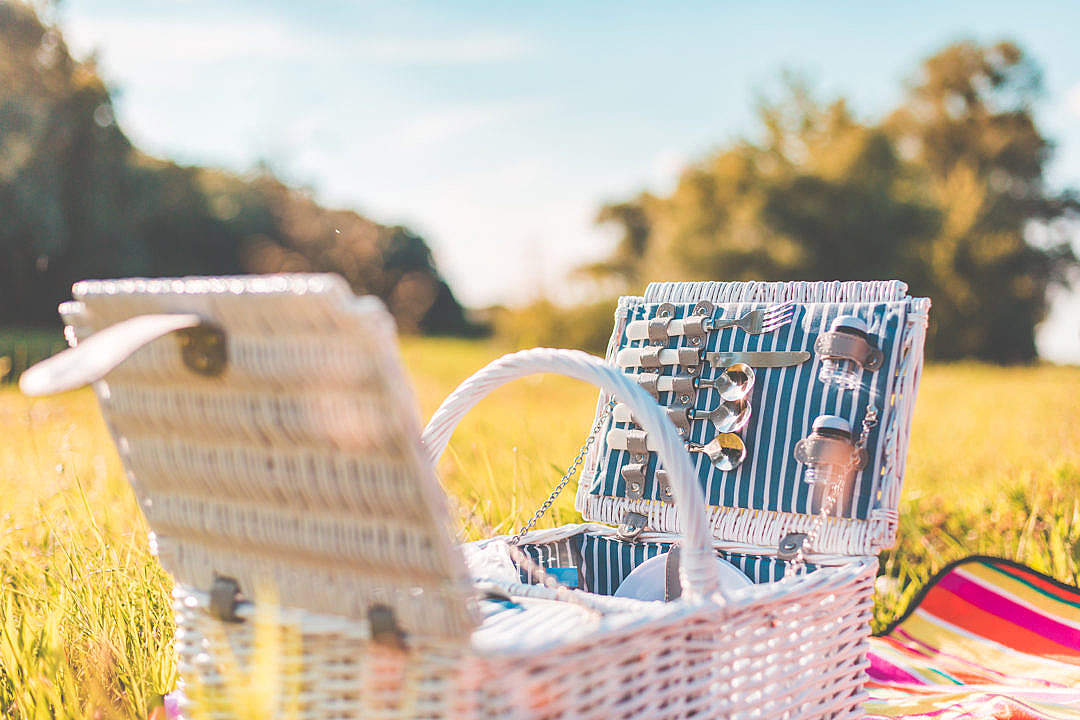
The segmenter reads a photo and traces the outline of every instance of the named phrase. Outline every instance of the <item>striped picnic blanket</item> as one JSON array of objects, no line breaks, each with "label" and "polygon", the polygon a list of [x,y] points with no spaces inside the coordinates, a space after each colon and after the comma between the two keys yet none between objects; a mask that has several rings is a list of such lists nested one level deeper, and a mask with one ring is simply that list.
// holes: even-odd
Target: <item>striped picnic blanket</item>
[{"label": "striped picnic blanket", "polygon": [[1000,559],[971,557],[946,567],[922,592],[910,611],[883,635],[871,639],[869,701],[865,707],[869,718],[922,717],[949,720],[956,718],[1080,719],[1080,589],[1066,586],[1024,566]]}]

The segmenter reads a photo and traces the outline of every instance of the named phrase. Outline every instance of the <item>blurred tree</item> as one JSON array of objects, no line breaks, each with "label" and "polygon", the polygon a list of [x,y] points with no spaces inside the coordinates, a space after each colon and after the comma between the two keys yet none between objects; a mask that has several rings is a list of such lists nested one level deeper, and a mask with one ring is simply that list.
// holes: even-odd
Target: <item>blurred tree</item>
[{"label": "blurred tree", "polygon": [[[1043,175],[1053,147],[1035,125],[1032,108],[1041,91],[1040,70],[1014,43],[1003,42],[985,47],[963,42],[948,47],[925,61],[902,106],[883,125],[913,167],[915,180],[910,191],[939,208],[943,220],[926,257],[927,287],[932,289],[939,331],[934,339],[935,352],[942,357],[978,356],[1002,362],[1026,361],[1035,356],[1034,326],[1045,315],[1047,286],[1065,280],[1064,273],[1074,261],[1065,224],[1056,222],[1080,208],[1075,192],[1056,195],[1047,191]],[[1045,240],[1037,246],[1026,240],[1036,222],[1050,229]]]},{"label": "blurred tree", "polygon": [[[930,351],[938,357],[974,356],[1005,363],[1034,358],[1034,328],[1046,311],[1046,288],[1076,262],[1059,221],[1080,208],[1074,193],[1052,195],[1044,186],[1043,173],[1050,146],[1036,128],[1030,109],[1039,89],[1038,71],[1016,46],[1005,42],[988,48],[960,42],[926,60],[903,105],[878,126],[856,121],[842,99],[824,106],[814,100],[802,82],[788,76],[786,97],[759,109],[765,137],[761,143],[740,142],[686,169],[669,197],[646,194],[601,208],[597,221],[619,225],[623,234],[610,259],[584,268],[595,276],[617,276],[633,287],[643,278],[759,280],[906,279],[914,292],[931,296],[936,301]],[[1052,230],[1038,247],[1025,240],[1033,222]]]},{"label": "blurred tree", "polygon": [[55,324],[57,303],[69,297],[71,283],[82,278],[259,272],[335,272],[343,275],[357,292],[377,294],[386,301],[402,330],[453,333],[475,330],[438,271],[426,242],[403,227],[385,227],[350,211],[324,209],[307,194],[282,184],[264,167],[247,177],[196,167],[183,167],[138,153],[116,124],[108,91],[91,60],[79,62],[72,59],[57,29],[43,24],[31,6],[18,1],[0,0],[0,324]]}]

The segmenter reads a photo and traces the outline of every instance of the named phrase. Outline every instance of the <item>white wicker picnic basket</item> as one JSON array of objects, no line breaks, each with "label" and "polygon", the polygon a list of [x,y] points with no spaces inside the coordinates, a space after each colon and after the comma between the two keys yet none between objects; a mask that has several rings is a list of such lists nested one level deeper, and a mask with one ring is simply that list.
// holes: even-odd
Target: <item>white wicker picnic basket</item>
[{"label": "white wicker picnic basket", "polygon": [[[837,313],[865,317],[885,357],[881,370],[864,373],[864,390],[841,395],[815,381],[817,362],[759,372],[746,438],[751,453],[739,469],[722,475],[686,452],[685,441],[704,441],[708,423],[692,423],[681,438],[666,411],[639,384],[641,368],[624,371],[583,353],[541,349],[503,357],[464,382],[436,413],[421,439],[414,403],[398,359],[394,324],[378,300],[357,297],[334,275],[83,282],[62,310],[74,349],[25,374],[21,385],[33,395],[91,383],[148,520],[162,565],[175,577],[176,649],[191,717],[404,718],[839,718],[859,715],[877,552],[892,542],[929,302],[908,297],[902,283],[656,284],[643,297],[620,300],[609,358],[639,342],[626,339],[628,322],[687,316],[704,302],[725,315],[789,300],[797,302],[797,320],[781,332],[751,337],[726,329],[699,339],[673,335],[663,348],[695,347],[702,351],[808,348]],[[449,509],[433,469],[459,419],[493,387],[535,372],[560,372],[601,386],[598,423],[576,499],[588,523],[532,532],[513,540],[529,559],[522,568],[572,569],[579,590],[536,581],[535,573],[475,585],[450,529]],[[830,518],[811,512],[816,503],[790,453],[816,416],[828,410],[860,422],[872,406],[878,419],[864,438],[870,461]],[[680,539],[680,599],[665,603],[610,597],[632,568]],[[275,681],[253,712],[246,671],[271,655]],[[757,583],[736,592],[721,593],[714,560],[719,552]],[[639,431],[646,459],[609,446],[612,429]],[[635,423],[617,422],[606,410],[612,397],[627,405]],[[480,552],[510,539],[494,538],[466,548]],[[644,481],[628,493],[626,467]]]}]

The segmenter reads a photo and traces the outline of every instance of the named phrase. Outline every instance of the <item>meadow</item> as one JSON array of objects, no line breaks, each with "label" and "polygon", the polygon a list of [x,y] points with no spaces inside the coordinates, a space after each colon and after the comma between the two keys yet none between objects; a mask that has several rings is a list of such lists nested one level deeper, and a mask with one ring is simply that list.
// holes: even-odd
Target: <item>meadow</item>
[{"label": "meadow", "polygon": [[[0,391],[0,718],[144,718],[175,683],[176,673],[169,649],[172,626],[168,579],[147,551],[147,531],[89,390],[31,402],[10,387]],[[972,553],[1010,557],[1072,584],[1080,579],[1080,368],[1040,367],[1007,368],[959,364],[928,366],[921,389],[903,499],[897,549],[883,554],[875,623],[880,628],[903,611],[920,585],[947,562]],[[516,382],[483,401],[460,427],[442,464],[442,480],[456,503],[462,539],[515,529],[531,516],[572,460],[590,424],[596,393],[585,384],[544,375]],[[415,385],[420,412],[426,418],[455,384],[505,349],[493,343],[409,338],[401,348]],[[577,520],[569,488],[539,524],[543,527]]]}]

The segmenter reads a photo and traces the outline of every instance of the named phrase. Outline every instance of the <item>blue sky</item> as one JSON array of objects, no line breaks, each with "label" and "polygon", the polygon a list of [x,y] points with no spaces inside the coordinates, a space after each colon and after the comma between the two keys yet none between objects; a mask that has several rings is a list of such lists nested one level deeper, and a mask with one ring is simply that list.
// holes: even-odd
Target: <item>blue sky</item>
[{"label": "blue sky", "polygon": [[[327,204],[355,208],[379,221],[406,223],[425,235],[456,292],[469,304],[525,301],[542,292],[573,299],[568,269],[604,254],[614,241],[609,231],[591,224],[599,204],[647,189],[669,189],[682,164],[738,137],[755,134],[754,101],[776,90],[781,69],[795,69],[814,81],[822,96],[845,95],[862,118],[875,119],[894,105],[921,58],[956,38],[1018,40],[1043,65],[1046,94],[1038,113],[1045,131],[1059,144],[1050,179],[1056,187],[1080,184],[1080,3],[912,2],[876,7],[869,3],[403,2],[209,2],[205,0],[64,0],[58,18],[76,55],[98,49],[105,74],[117,90],[117,117],[134,141],[147,151],[186,162],[244,169],[265,158],[289,180],[311,186]],[[1080,297],[1060,302],[1040,338],[1041,351],[1051,358],[1080,360]]]}]

